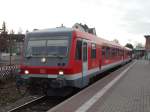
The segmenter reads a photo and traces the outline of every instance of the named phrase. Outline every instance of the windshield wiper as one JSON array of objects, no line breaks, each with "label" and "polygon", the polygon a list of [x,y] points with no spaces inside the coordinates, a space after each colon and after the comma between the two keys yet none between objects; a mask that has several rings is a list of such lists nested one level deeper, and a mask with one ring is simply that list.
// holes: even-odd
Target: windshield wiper
[{"label": "windshield wiper", "polygon": [[47,56],[50,56],[56,57],[61,59],[65,56],[62,56],[57,53],[52,53]]},{"label": "windshield wiper", "polygon": [[26,55],[25,57],[28,59],[32,57],[32,55]]}]

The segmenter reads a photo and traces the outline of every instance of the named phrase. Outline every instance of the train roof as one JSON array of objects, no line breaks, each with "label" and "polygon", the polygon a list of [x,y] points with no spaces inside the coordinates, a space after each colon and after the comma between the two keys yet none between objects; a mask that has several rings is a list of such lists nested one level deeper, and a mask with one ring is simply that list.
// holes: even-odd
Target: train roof
[{"label": "train roof", "polygon": [[75,30],[72,28],[60,27],[56,27],[58,28],[54,28],[42,29],[38,30],[40,29],[36,29],[31,32],[27,32],[30,33],[50,33],[54,32],[52,33],[57,32],[71,32]]},{"label": "train roof", "polygon": [[[108,47],[106,46],[111,47],[122,48],[123,50],[124,47],[118,43],[112,42],[114,41],[109,41],[103,38],[99,37],[95,35],[89,34],[91,33],[83,32],[77,30],[77,35],[85,37],[87,37],[87,39],[94,41],[96,43],[98,43],[102,45]],[[89,36],[86,36],[87,35]]]},{"label": "train roof", "polygon": [[[100,38],[100,39],[104,46],[107,45],[105,46],[110,46],[111,44],[111,47],[122,47],[120,48],[124,47],[119,44],[120,43],[116,43],[112,41],[107,40],[102,38]],[[99,37],[98,36],[98,38],[99,38]]]},{"label": "train roof", "polygon": [[27,34],[31,34],[46,33],[54,33],[57,32],[57,33],[61,32],[59,33],[64,32],[71,32],[76,31],[77,34],[84,35],[84,37],[90,37],[87,39],[89,39],[95,42],[99,43],[104,46],[114,47],[123,48],[124,48],[124,47],[117,43],[110,41],[107,40],[97,36],[89,33],[87,32],[82,32],[77,29],[73,28],[61,27],[56,27],[58,28],[53,28],[43,29],[37,30],[39,29],[35,30],[31,31],[33,32],[27,32]]}]

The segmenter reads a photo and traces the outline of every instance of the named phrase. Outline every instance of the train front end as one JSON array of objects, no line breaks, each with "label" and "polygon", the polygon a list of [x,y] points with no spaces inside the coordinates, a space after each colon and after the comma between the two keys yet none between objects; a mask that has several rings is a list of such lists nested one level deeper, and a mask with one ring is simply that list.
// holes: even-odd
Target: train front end
[{"label": "train front end", "polygon": [[[66,89],[68,86],[66,82],[64,74],[70,74],[67,72],[71,72],[72,70],[69,63],[71,45],[73,32],[72,29],[62,28],[55,28],[57,29],[43,30],[35,31],[27,33],[26,36],[24,48],[23,58],[23,62],[21,66],[20,67],[20,72],[19,74],[20,78],[28,88],[30,92],[35,93],[39,92],[45,93],[51,96],[56,95],[62,95],[62,91],[66,93]],[[64,90],[65,87],[65,91]]]}]

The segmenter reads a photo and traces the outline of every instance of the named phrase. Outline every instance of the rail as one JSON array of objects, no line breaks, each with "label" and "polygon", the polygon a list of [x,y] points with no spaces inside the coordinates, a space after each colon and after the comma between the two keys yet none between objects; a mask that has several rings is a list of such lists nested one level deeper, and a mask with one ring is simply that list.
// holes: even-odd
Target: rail
[{"label": "rail", "polygon": [[14,108],[8,111],[9,112],[18,112],[24,109],[33,105],[42,101],[43,100],[45,100],[46,96],[41,96],[35,99],[25,103]]}]

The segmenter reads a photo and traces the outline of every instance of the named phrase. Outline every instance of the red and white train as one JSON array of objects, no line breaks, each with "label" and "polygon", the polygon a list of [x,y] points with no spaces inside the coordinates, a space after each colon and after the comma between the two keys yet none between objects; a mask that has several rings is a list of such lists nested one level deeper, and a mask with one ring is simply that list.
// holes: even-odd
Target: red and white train
[{"label": "red and white train", "polygon": [[91,78],[97,75],[101,75],[101,73],[112,68],[125,63],[131,60],[132,50],[128,48],[122,46],[116,43],[102,39],[86,32],[82,32],[76,29],[61,27],[63,28],[58,28],[43,30],[39,30],[27,33],[24,45],[24,50],[22,63],[20,69],[19,75],[23,81],[34,88],[39,87],[43,88],[43,90],[47,92],[48,95],[59,95],[64,94],[61,92],[65,92],[71,88],[83,88],[89,84]]}]

